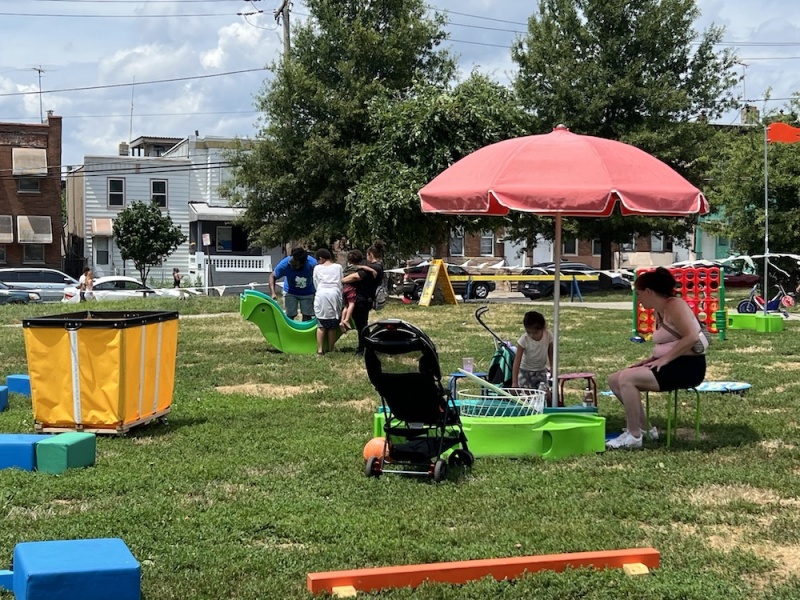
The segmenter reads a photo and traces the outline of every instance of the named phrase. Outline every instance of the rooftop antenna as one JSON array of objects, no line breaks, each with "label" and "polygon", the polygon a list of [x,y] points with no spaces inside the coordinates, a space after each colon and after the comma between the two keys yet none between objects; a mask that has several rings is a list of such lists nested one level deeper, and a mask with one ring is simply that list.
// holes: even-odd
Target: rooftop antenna
[{"label": "rooftop antenna", "polygon": [[131,98],[130,120],[129,127],[129,144],[132,140],[132,131],[134,108],[134,101],[135,79],[135,74],[132,81]]},{"label": "rooftop antenna", "polygon": [[40,122],[44,123],[43,107],[42,102],[42,86],[41,82],[42,78],[42,73],[46,71],[40,65],[37,67],[32,67],[33,70],[37,71],[38,75],[38,88],[40,111]]}]

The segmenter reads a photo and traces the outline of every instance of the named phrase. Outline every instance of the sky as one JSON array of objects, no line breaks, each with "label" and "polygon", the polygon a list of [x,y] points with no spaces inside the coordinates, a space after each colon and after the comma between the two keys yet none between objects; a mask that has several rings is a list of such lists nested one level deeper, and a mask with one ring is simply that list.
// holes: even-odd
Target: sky
[{"label": "sky", "polygon": [[[263,68],[280,58],[283,46],[281,29],[272,14],[282,0],[149,0],[0,0],[0,121],[37,123],[49,109],[63,117],[63,166],[82,165],[84,155],[116,155],[119,143],[145,135],[183,138],[198,132],[202,136],[253,137],[258,130],[258,115],[253,102],[270,73]],[[700,32],[712,24],[725,27],[724,42],[738,50],[742,80],[736,94],[763,110],[780,108],[800,86],[800,4],[799,0],[696,0],[701,14],[695,26]],[[537,4],[536,0],[428,0],[432,10],[447,11],[450,50],[457,56],[462,75],[476,68],[503,83],[509,83],[516,68],[510,59],[510,47],[515,38],[525,32],[527,19]],[[290,23],[308,18],[308,10],[301,0],[293,2]],[[738,115],[730,112],[722,122],[738,123]]]}]

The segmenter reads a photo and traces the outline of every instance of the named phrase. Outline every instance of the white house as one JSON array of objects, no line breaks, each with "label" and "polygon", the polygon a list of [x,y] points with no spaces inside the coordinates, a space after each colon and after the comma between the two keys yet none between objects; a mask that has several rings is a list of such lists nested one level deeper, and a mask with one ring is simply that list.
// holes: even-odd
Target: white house
[{"label": "white house", "polygon": [[137,275],[131,261],[123,261],[113,239],[113,220],[119,211],[134,201],[156,201],[187,236],[187,241],[150,272],[151,284],[171,280],[172,269],[176,267],[191,279],[191,284],[205,284],[204,255],[208,253],[211,286],[240,286],[255,282],[265,284],[273,263],[281,259],[281,248],[275,248],[265,252],[260,248],[251,248],[245,231],[234,222],[241,210],[230,206],[227,201],[219,197],[218,187],[230,173],[223,155],[234,144],[230,138],[201,138],[196,135],[185,138],[140,137],[129,145],[120,143],[119,155],[84,157],[84,164],[67,174],[68,231],[72,247],[96,273]]}]

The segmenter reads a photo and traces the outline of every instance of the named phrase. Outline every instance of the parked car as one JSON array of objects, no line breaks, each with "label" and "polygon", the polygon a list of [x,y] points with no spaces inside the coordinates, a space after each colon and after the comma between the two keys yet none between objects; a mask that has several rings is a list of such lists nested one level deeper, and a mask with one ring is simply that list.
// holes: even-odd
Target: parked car
[{"label": "parked car", "polygon": [[58,270],[46,268],[0,268],[0,281],[12,289],[28,291],[37,293],[42,301],[57,301],[62,300],[64,289],[69,286],[77,286],[77,280]]},{"label": "parked car", "polygon": [[[414,300],[419,300],[428,272],[428,265],[409,268],[405,273],[403,281],[403,295]],[[485,299],[491,291],[495,291],[496,286],[494,281],[472,281],[470,288],[470,298],[477,299]],[[447,265],[447,272],[449,276],[476,276],[460,266],[451,265]],[[463,298],[465,298],[468,281],[452,281],[452,286],[455,293]]]},{"label": "parked car", "polygon": [[0,282],[0,305],[5,304],[26,304],[32,302],[41,302],[41,298],[39,294],[35,292],[22,290],[15,290]]},{"label": "parked car", "polygon": [[739,271],[732,271],[729,267],[725,267],[724,282],[726,288],[749,288],[760,283],[761,278],[758,274],[746,273]]},{"label": "parked car", "polygon": [[[123,276],[106,276],[94,280],[92,292],[95,300],[101,301],[112,300],[122,300],[134,298],[167,297],[184,298],[188,295],[198,295],[196,291],[179,288],[152,288],[131,277]],[[80,302],[80,293],[77,285],[64,288],[62,302]]]},{"label": "parked car", "polygon": [[[601,278],[597,281],[578,281],[581,294],[595,292],[601,290],[601,282],[603,278],[610,279],[611,288],[615,290],[631,290],[631,283],[621,274],[609,273],[583,263],[573,262],[562,262],[560,269],[561,276],[560,291],[562,296],[568,296],[571,284],[571,275],[597,275]],[[519,291],[529,299],[537,299],[553,295],[554,282],[545,280],[539,281],[520,281]],[[554,263],[542,263],[522,271],[521,275],[554,275]]]}]

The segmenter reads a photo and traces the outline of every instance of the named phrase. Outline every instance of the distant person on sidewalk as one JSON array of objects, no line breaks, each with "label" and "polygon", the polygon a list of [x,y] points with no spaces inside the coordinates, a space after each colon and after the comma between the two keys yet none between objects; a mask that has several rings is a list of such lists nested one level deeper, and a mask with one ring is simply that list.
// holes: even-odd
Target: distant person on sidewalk
[{"label": "distant person on sidewalk", "polygon": [[302,321],[308,321],[314,318],[314,298],[315,290],[313,282],[313,270],[318,262],[302,248],[294,248],[289,256],[280,261],[269,277],[269,285],[272,298],[277,300],[275,285],[277,280],[284,278],[283,288],[285,297],[284,301],[286,315],[291,319],[295,319],[299,308],[302,315]]}]

